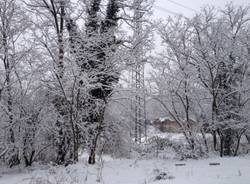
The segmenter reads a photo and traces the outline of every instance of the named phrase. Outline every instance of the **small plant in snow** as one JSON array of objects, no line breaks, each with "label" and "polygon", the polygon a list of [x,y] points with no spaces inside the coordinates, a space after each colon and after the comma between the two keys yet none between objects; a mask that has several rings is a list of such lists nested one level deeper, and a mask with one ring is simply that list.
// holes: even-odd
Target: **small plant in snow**
[{"label": "small plant in snow", "polygon": [[153,172],[155,176],[154,179],[154,181],[161,180],[170,180],[176,178],[168,172],[159,170],[160,169],[154,169]]}]

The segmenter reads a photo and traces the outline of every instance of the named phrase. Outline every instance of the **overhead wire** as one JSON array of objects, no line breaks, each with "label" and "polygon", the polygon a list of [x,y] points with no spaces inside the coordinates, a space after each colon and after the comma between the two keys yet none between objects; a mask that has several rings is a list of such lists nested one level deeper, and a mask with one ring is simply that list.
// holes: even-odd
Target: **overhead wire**
[{"label": "overhead wire", "polygon": [[194,12],[198,13],[198,11],[194,9],[180,3],[173,0],[166,0],[181,7]]},{"label": "overhead wire", "polygon": [[161,11],[162,11],[175,15],[180,15],[180,13],[177,13],[168,9],[158,6],[159,5],[154,5],[155,8]]},{"label": "overhead wire", "polygon": [[181,16],[187,18],[187,17],[180,13],[175,12],[165,8],[155,5],[154,8],[161,11],[172,14],[176,16]]},{"label": "overhead wire", "polygon": [[[175,12],[164,7],[158,6],[159,5],[154,5],[155,9],[157,9],[161,11],[169,13],[177,16],[182,15],[184,18],[185,16],[180,13]],[[172,0],[166,0],[172,3],[188,10],[198,13],[198,11],[194,9],[182,4]]]}]

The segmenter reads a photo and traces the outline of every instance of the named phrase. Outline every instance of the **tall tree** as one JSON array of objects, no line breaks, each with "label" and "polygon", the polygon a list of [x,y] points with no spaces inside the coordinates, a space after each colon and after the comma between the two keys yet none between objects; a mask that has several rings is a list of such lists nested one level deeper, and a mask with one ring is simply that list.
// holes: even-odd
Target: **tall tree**
[{"label": "tall tree", "polygon": [[[117,45],[115,34],[118,24],[118,13],[119,9],[118,0],[109,0],[107,6],[105,18],[102,20],[99,15],[101,0],[92,0],[87,8],[87,20],[85,24],[85,33],[80,34],[74,21],[69,20],[67,26],[70,37],[71,45],[71,52],[75,58],[76,62],[80,68],[81,72],[80,75],[86,74],[87,78],[89,81],[90,87],[88,92],[89,96],[82,105],[87,104],[90,108],[89,114],[84,117],[85,121],[89,123],[91,127],[88,132],[90,137],[90,141],[89,150],[90,148],[89,164],[95,164],[95,158],[97,143],[99,137],[103,128],[103,124],[105,107],[116,83],[118,82],[119,74],[116,68],[116,63],[112,57],[115,52]],[[83,85],[83,81],[79,80],[79,86]]]},{"label": "tall tree", "polygon": [[20,64],[23,58],[27,53],[25,52],[26,48],[23,44],[24,40],[24,36],[29,24],[28,23],[26,14],[22,10],[21,4],[14,0],[0,1],[0,53],[1,69],[3,66],[3,73],[1,73],[1,78],[0,82],[1,86],[0,93],[0,101],[2,110],[4,109],[6,119],[7,123],[5,131],[7,132],[7,145],[9,148],[8,153],[8,157],[7,161],[10,167],[19,163],[19,159],[17,143],[18,138],[16,137],[15,126],[15,116],[13,104],[15,98],[14,94],[16,82],[18,79],[17,65]]}]

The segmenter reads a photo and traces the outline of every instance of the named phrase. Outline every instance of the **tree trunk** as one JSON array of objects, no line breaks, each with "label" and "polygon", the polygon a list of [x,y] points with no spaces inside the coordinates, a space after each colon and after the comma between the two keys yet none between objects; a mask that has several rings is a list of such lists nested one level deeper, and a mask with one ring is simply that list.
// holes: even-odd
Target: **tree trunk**
[{"label": "tree trunk", "polygon": [[94,121],[92,122],[98,123],[98,125],[94,131],[96,131],[92,134],[94,135],[91,146],[90,153],[88,161],[89,164],[95,164],[95,159],[97,144],[98,140],[102,130],[102,123],[103,123],[105,107],[101,110],[101,113],[95,117],[94,115],[93,119]]},{"label": "tree trunk", "polygon": [[220,157],[223,157],[224,155],[224,149],[223,151],[224,144],[223,146],[224,142],[224,138],[222,134],[220,137]]},{"label": "tree trunk", "polygon": [[99,135],[99,131],[93,140],[90,151],[90,154],[88,159],[88,163],[93,165],[94,163],[95,165],[95,159],[96,151],[97,143]]},{"label": "tree trunk", "polygon": [[79,134],[80,132],[78,127],[76,124],[75,129],[76,133],[75,137],[76,135],[75,139],[74,154],[74,161],[77,162],[78,162],[78,158],[79,144]]},{"label": "tree trunk", "polygon": [[217,140],[216,131],[213,130],[212,132],[213,142],[213,146],[215,151],[217,151]]},{"label": "tree trunk", "polygon": [[[61,165],[65,163],[66,157],[66,152],[65,143],[66,145],[65,135],[63,131],[63,129],[64,128],[60,127],[61,126],[63,125],[59,125],[59,136],[58,135],[57,142],[58,146],[57,146],[58,148],[57,153],[57,157],[56,161],[58,165]],[[57,123],[62,123],[58,121]]]},{"label": "tree trunk", "polygon": [[225,129],[224,142],[223,148],[224,150],[223,155],[226,156],[232,156],[232,147],[234,142],[233,139],[233,131],[230,129],[226,130]]},{"label": "tree trunk", "polygon": [[239,148],[241,137],[241,135],[237,137],[237,142],[236,147],[234,152],[234,156],[238,156],[237,155]]},{"label": "tree trunk", "polygon": [[91,148],[90,154],[88,160],[88,164],[92,164],[91,165],[95,164],[95,149],[97,148],[93,148],[92,150]]},{"label": "tree trunk", "polygon": [[209,151],[208,145],[205,132],[204,131],[202,127],[201,132],[204,143],[207,154]]},{"label": "tree trunk", "polygon": [[34,154],[35,156],[35,151],[34,150],[30,153],[32,154],[28,157],[27,155],[24,155],[25,165],[27,167],[31,166],[33,162]]}]

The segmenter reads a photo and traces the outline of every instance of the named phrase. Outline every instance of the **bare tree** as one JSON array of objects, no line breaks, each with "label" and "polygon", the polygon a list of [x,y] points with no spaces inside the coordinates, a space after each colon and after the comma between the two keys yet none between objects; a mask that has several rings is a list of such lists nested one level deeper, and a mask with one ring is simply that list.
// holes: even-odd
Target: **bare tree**
[{"label": "bare tree", "polygon": [[[184,18],[177,18],[173,22],[171,18],[164,27],[160,29],[163,41],[168,47],[167,52],[163,54],[162,60],[167,62],[163,67],[167,70],[158,76],[164,76],[165,72],[173,78],[172,83],[178,87],[170,94],[173,98],[176,94],[181,103],[185,108],[185,112],[181,112],[178,106],[176,113],[185,114],[192,109],[196,109],[200,106],[201,113],[206,108],[209,115],[204,116],[204,113],[199,115],[193,111],[193,115],[197,117],[201,117],[211,131],[214,139],[214,147],[216,150],[217,144],[216,134],[220,137],[220,155],[236,155],[238,148],[240,139],[246,130],[247,124],[247,117],[244,112],[249,106],[248,101],[249,97],[247,91],[249,90],[247,86],[249,80],[248,75],[248,46],[243,38],[248,38],[249,16],[248,8],[235,7],[231,3],[217,15],[212,8],[205,8],[203,12],[190,19]],[[203,96],[204,100],[189,96],[191,91],[196,97]],[[182,89],[183,84],[183,94],[179,94],[177,90]],[[172,74],[171,70],[179,72]],[[181,79],[179,79],[181,73],[184,73]],[[203,100],[203,106],[199,101]]]},{"label": "bare tree", "polygon": [[5,111],[6,119],[7,123],[5,131],[8,131],[7,138],[7,144],[9,148],[8,155],[8,164],[11,166],[15,165],[19,163],[18,151],[16,143],[17,139],[14,128],[15,124],[15,115],[13,110],[13,104],[15,97],[15,87],[19,78],[17,68],[20,63],[27,53],[27,48],[23,44],[25,32],[29,25],[28,21],[26,14],[22,10],[20,4],[14,0],[8,0],[0,3],[0,53],[1,69],[3,69],[1,73],[1,96],[0,100],[1,104],[1,108]]}]

